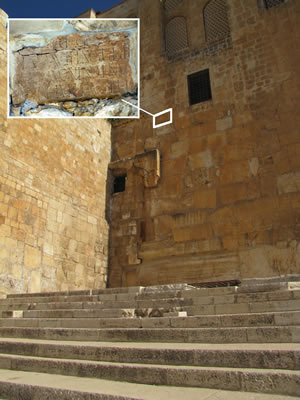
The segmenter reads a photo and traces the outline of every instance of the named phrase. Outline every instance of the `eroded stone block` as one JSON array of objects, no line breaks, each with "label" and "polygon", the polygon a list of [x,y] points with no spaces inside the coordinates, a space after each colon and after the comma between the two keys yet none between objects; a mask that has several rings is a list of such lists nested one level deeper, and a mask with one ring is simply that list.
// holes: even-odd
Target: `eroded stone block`
[{"label": "eroded stone block", "polygon": [[12,99],[14,105],[22,104],[28,98],[39,104],[61,101],[82,100],[90,98],[98,98],[117,97],[128,92],[134,92],[136,88],[136,82],[132,75],[132,69],[130,63],[130,41],[128,32],[122,32],[104,33],[98,32],[96,33],[75,33],[68,35],[59,36],[51,40],[45,47],[31,48],[23,48],[13,53],[15,58],[15,68],[12,81]]}]

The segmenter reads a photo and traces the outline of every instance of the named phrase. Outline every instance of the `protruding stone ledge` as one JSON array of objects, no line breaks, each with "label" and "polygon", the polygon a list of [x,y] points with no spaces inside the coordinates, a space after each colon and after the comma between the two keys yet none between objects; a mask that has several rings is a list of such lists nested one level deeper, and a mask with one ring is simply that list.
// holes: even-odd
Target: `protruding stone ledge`
[{"label": "protruding stone ledge", "polygon": [[132,157],[116,161],[109,164],[109,168],[115,171],[119,175],[125,172],[125,173],[132,168],[136,168],[139,174],[144,177],[144,187],[149,188],[156,187],[159,181],[160,177],[160,153],[158,149],[154,149],[144,153],[138,154]]}]

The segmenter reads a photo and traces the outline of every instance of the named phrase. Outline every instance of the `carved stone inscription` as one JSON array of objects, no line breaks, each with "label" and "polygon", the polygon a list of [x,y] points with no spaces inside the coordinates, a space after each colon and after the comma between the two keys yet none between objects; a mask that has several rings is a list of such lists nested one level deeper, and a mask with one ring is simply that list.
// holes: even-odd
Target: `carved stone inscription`
[{"label": "carved stone inscription", "polygon": [[14,53],[15,57],[15,73],[12,85],[12,100],[15,105],[23,103],[27,97],[40,104],[58,101],[77,100],[92,98],[118,97],[127,92],[134,92],[136,79],[132,74],[132,70],[130,62],[130,41],[129,34],[125,32],[113,33],[74,33],[69,35],[59,36],[49,42],[47,47],[37,48],[24,48]]}]

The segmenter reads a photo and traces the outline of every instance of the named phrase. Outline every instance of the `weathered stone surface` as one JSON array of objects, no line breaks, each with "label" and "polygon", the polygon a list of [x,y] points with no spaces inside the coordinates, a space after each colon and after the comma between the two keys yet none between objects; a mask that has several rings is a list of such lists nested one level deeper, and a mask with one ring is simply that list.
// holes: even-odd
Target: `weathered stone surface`
[{"label": "weathered stone surface", "polygon": [[136,29],[137,25],[137,21],[133,19],[125,20],[99,20],[95,19],[96,20],[72,20],[68,21],[78,30],[83,31],[101,31],[108,32],[121,30],[128,29]]},{"label": "weathered stone surface", "polygon": [[69,35],[59,36],[50,40],[46,47],[26,48],[13,52],[15,70],[12,73],[12,100],[15,105],[23,103],[28,98],[40,104],[57,101],[80,100],[97,97],[116,97],[128,92],[136,92],[136,77],[131,65],[131,46],[129,32],[116,32],[114,33],[73,33]]},{"label": "weathered stone surface", "polygon": [[45,23],[45,20],[14,20],[10,21],[9,28],[9,34],[17,34],[32,33],[30,34],[44,32],[58,31],[62,30],[66,22],[63,20],[47,20],[47,23]]},{"label": "weathered stone surface", "polygon": [[[240,2],[228,0],[231,40],[221,39],[210,43],[205,34],[208,25],[203,17],[204,1],[187,2],[167,13],[158,3],[145,0],[142,6],[134,10],[133,2],[127,1],[103,14],[110,18],[125,15],[139,15],[143,33],[141,40],[141,106],[154,114],[173,106],[174,123],[152,131],[150,117],[113,126],[113,162],[134,157],[145,150],[158,149],[161,154],[161,177],[157,187],[146,189],[142,187],[138,168],[127,173],[126,190],[113,197],[111,233],[110,282],[112,286],[178,282],[182,281],[192,283],[209,280],[238,279],[245,277],[279,276],[300,271],[299,243],[300,169],[299,108],[299,54],[294,46],[295,34],[299,29],[299,2],[282,2],[277,8],[260,10],[257,2],[248,2],[243,10]],[[176,61],[170,60],[164,50],[167,46],[166,40],[171,40],[175,47],[183,37],[177,30],[171,38],[162,38],[161,30],[166,30],[176,15],[184,18],[188,34],[188,49],[178,53]],[[189,105],[188,75],[209,69],[212,99]],[[129,262],[128,251],[136,242],[137,258],[143,261],[133,269]],[[236,254],[235,262],[224,262],[232,253]],[[138,228],[136,234],[129,230],[133,222]],[[218,28],[219,22],[217,16],[213,27]]]},{"label": "weathered stone surface", "polygon": [[27,245],[25,246],[24,261],[24,266],[29,269],[34,269],[40,267],[41,258],[41,254],[39,250],[33,247]]},{"label": "weathered stone surface", "polygon": [[[0,107],[0,151],[0,297],[3,293],[48,291],[91,288],[100,289],[106,285],[108,224],[105,219],[107,167],[110,160],[110,125],[106,120],[82,119],[7,119],[7,90],[6,27],[7,17],[0,9],[0,91],[3,96]],[[36,50],[47,45],[48,39],[40,34],[27,35],[27,41],[20,37],[21,47],[14,47],[16,52],[26,45]],[[44,111],[33,99],[28,99],[23,105],[22,113],[29,113],[39,108]],[[19,106],[15,111],[17,115],[22,112]],[[52,109],[59,104],[55,102],[50,105]],[[69,112],[65,107],[64,112]]]}]

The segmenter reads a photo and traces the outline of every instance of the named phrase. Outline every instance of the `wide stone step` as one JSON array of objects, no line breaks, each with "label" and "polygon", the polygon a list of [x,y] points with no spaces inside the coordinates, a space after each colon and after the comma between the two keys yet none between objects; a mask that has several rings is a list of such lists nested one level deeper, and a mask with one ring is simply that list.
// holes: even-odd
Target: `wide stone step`
[{"label": "wide stone step", "polygon": [[131,308],[129,309],[116,309],[86,310],[53,310],[31,311],[23,311],[23,318],[91,318],[89,319],[96,318],[110,318],[133,317],[135,310]]},{"label": "wide stone step", "polygon": [[292,280],[282,281],[281,277],[278,282],[269,281],[263,282],[264,281],[257,282],[243,281],[240,286],[205,287],[196,287],[185,283],[181,284],[161,285],[146,287],[139,286],[135,287],[111,288],[97,289],[77,290],[49,292],[27,293],[20,293],[8,294],[7,298],[11,299],[22,298],[51,297],[64,296],[100,295],[123,294],[139,294],[144,296],[163,295],[167,292],[170,293],[183,292],[185,293],[191,290],[197,290],[200,296],[202,293],[204,296],[211,295],[216,295],[231,294],[236,292],[247,293],[288,290],[300,289],[300,275],[297,281]]},{"label": "wide stone step", "polygon": [[102,379],[86,378],[79,378],[71,376],[65,376],[32,372],[4,370],[0,370],[0,394],[3,398],[16,399],[41,399],[78,400],[164,400],[168,399],[177,400],[181,400],[184,398],[190,400],[215,400],[219,399],[226,400],[292,400],[296,397],[282,395],[255,393],[250,392],[224,391],[212,389],[192,388],[187,387],[153,386],[123,382],[111,381]]},{"label": "wide stone step", "polygon": [[[244,293],[229,292],[225,295],[203,295],[203,289],[196,290],[174,291],[174,293],[167,291],[163,293],[157,292],[141,294],[128,293],[122,294],[104,294],[101,296],[94,295],[60,296],[46,296],[30,298],[10,298],[0,300],[0,310],[25,310],[32,309],[36,310],[49,309],[68,309],[97,308],[101,309],[110,308],[152,308],[173,306],[182,307],[190,307],[190,315],[197,313],[196,307],[200,307],[201,313],[212,314],[214,309],[217,314],[222,308],[226,310],[227,305],[232,305],[237,312],[243,312],[263,311],[262,308],[269,308],[276,311],[276,307],[285,307],[288,309],[300,308],[300,290],[287,290],[270,292]],[[235,289],[233,288],[217,288],[220,289]]]},{"label": "wide stone step", "polygon": [[[189,298],[186,299],[182,298],[169,298],[148,300],[138,300],[134,298],[125,301],[125,300],[110,299],[106,300],[97,296],[84,297],[76,298],[68,298],[64,299],[63,297],[53,298],[37,298],[38,302],[26,303],[12,302],[9,300],[3,300],[0,304],[0,310],[33,309],[47,309],[52,308],[56,309],[63,308],[105,308],[151,308],[177,306],[192,306],[194,303],[193,299]],[[48,299],[49,303],[44,301]],[[63,305],[67,304],[67,306]]]},{"label": "wide stone step", "polygon": [[[5,318],[0,319],[0,327],[24,327],[83,328],[201,328],[234,327],[275,326],[291,326],[300,324],[300,311],[272,313],[213,315],[189,317],[182,317],[134,318],[107,318],[99,316],[98,311],[94,310],[90,313],[86,311],[81,314],[76,310],[67,310],[45,318],[40,316],[40,314],[24,313],[24,318],[11,318],[10,312],[5,313]],[[161,313],[166,310],[154,310]]]},{"label": "wide stone step", "polygon": [[26,340],[0,339],[0,353],[27,356],[33,356],[62,359],[70,359],[111,362],[175,365],[242,368],[277,369],[300,370],[300,345],[294,344],[269,344],[267,351],[264,344],[249,345],[247,344],[233,345],[185,344],[156,343],[148,344],[110,343],[88,342],[90,343],[71,342],[54,343],[50,341],[32,340]]},{"label": "wide stone step", "polygon": [[4,327],[0,328],[0,337],[26,338],[58,340],[98,341],[131,342],[157,342],[200,343],[300,343],[300,326],[283,326],[281,327],[251,327],[229,328],[168,328],[142,329],[138,328],[126,329],[94,329],[72,328],[18,328]]},{"label": "wide stone step", "polygon": [[201,304],[224,304],[243,303],[264,302],[282,300],[289,300],[300,299],[300,290],[288,290],[269,292],[247,293],[240,293],[238,292],[233,294],[221,295],[199,296],[197,291],[191,290],[181,295],[185,299],[193,299],[194,305]]},{"label": "wide stone step", "polygon": [[62,296],[60,295],[67,296],[95,295],[106,294],[118,294],[137,293],[144,288],[139,286],[137,287],[114,288],[94,289],[80,290],[60,291],[48,292],[26,293],[18,293],[8,294],[6,298],[20,298],[41,297]]},{"label": "wide stone step", "polygon": [[247,369],[239,368],[227,368],[163,365],[152,364],[148,365],[143,364],[115,363],[95,361],[71,360],[14,355],[0,354],[0,365],[3,369],[20,370],[24,371],[48,373],[77,376],[80,377],[90,377],[143,384],[208,388],[215,389],[270,393],[277,394],[282,394],[294,396],[300,396],[300,371],[280,370]]},{"label": "wide stone step", "polygon": [[32,311],[6,311],[0,312],[0,318],[7,319],[27,318],[28,319],[70,319],[75,318],[81,319],[85,318],[91,320],[96,318],[101,319],[131,318],[138,317],[161,317],[164,315],[181,311],[181,307],[170,307],[166,308],[131,309],[126,309],[86,310],[54,310]]},{"label": "wide stone step", "polygon": [[70,295],[66,296],[57,294],[56,296],[51,296],[21,297],[1,299],[0,302],[1,305],[7,304],[24,303],[46,303],[69,302],[97,302],[106,301],[110,302],[119,301],[134,301],[137,294],[133,293],[134,294],[113,294],[91,295]]},{"label": "wide stone step", "polygon": [[252,313],[266,312],[289,311],[296,311],[300,309],[300,299],[293,300],[271,301],[265,302],[243,303],[236,303],[203,305],[186,306],[183,310],[187,311],[188,315],[219,314],[229,314]]}]

